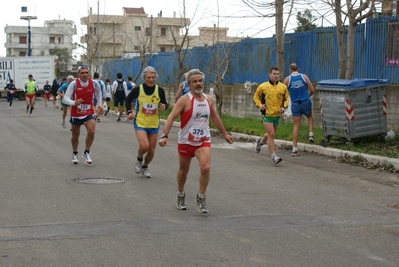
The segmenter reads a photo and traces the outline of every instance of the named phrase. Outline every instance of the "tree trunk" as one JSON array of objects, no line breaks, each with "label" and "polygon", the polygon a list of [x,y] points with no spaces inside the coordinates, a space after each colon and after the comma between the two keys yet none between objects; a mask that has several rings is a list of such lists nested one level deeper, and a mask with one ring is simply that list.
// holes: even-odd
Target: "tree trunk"
[{"label": "tree trunk", "polygon": [[214,84],[214,89],[216,108],[217,112],[219,116],[221,116],[223,103],[223,93],[221,81],[221,78],[219,74],[218,73],[215,77]]},{"label": "tree trunk", "polygon": [[347,39],[347,67],[345,77],[345,79],[351,79],[353,78],[354,68],[354,63],[355,53],[354,44],[355,30],[355,26],[357,25],[349,24],[348,28]]},{"label": "tree trunk", "polygon": [[335,5],[334,9],[336,20],[336,30],[338,46],[338,55],[339,65],[338,78],[340,79],[345,79],[346,67],[345,48],[343,35],[345,28],[345,27],[342,21],[341,1],[339,0],[335,0]]},{"label": "tree trunk", "polygon": [[284,46],[283,42],[284,38],[283,25],[283,10],[284,0],[275,0],[276,15],[276,26],[275,24],[276,30],[275,28],[276,34],[276,51],[277,67],[279,68],[280,72],[280,80],[284,80],[285,76],[285,71],[284,50]]}]

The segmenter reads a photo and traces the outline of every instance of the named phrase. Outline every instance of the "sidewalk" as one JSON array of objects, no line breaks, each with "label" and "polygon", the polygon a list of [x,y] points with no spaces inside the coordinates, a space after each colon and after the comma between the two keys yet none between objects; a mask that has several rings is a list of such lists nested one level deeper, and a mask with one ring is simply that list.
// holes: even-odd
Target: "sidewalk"
[{"label": "sidewalk", "polygon": [[[378,164],[383,165],[388,164],[392,164],[395,170],[399,170],[399,159],[367,154],[338,149],[326,147],[321,146],[313,144],[298,143],[298,150],[303,151],[320,154],[322,155],[329,156],[337,158],[338,157],[343,157],[348,156],[352,157],[357,156],[361,156],[369,162],[373,164]],[[242,139],[255,142],[255,141],[258,136],[254,136],[245,134],[230,132],[230,133],[234,138],[236,140]],[[275,140],[276,147],[287,146],[292,146],[292,142],[283,140]],[[180,122],[174,122],[173,127],[180,127]],[[161,119],[162,124],[166,121]],[[210,130],[217,132],[214,128]]]},{"label": "sidewalk", "polygon": [[[335,157],[341,157],[348,156],[352,157],[356,156],[360,156],[364,158],[369,162],[375,164],[382,164],[380,165],[388,164],[392,164],[395,170],[399,170],[399,159],[367,154],[338,149],[326,147],[321,146],[313,144],[298,143],[298,150],[303,151],[315,153],[328,156]],[[237,133],[231,133],[235,139],[244,138],[251,140],[255,140],[257,136],[254,136]],[[292,146],[292,142],[283,140],[275,140],[276,147],[287,146]]]}]

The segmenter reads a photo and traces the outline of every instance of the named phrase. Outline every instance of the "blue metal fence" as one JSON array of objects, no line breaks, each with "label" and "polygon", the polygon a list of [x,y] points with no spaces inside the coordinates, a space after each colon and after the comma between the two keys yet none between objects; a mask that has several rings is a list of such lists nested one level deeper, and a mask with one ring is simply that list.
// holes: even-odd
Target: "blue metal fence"
[{"label": "blue metal fence", "polygon": [[[248,80],[252,82],[260,83],[268,79],[267,73],[269,68],[276,64],[276,53],[275,38],[270,38],[245,39],[240,42],[224,45],[218,45],[203,47],[198,47],[188,50],[184,63],[186,69],[198,68],[206,74],[206,83],[213,83],[216,74],[215,58],[218,53],[223,59],[225,51],[228,51],[229,67],[222,83],[229,84],[243,83]],[[286,66],[285,72],[287,75],[289,64],[293,62],[297,63],[301,72],[306,73],[313,82],[328,79],[337,78],[338,70],[338,50],[335,26],[325,28],[317,28],[310,32],[285,34],[284,47],[284,55]],[[389,79],[390,84],[399,84],[399,67],[385,66],[386,49],[388,22],[395,18],[368,19],[364,24],[357,25],[355,36],[355,65],[354,78],[368,78]],[[178,69],[177,61],[175,52],[165,52],[152,55],[148,58],[148,64],[156,68],[159,75],[157,82],[161,84],[174,84]],[[116,72],[122,72],[124,77],[129,75],[135,76],[139,69],[139,58],[106,61],[103,66],[103,78],[116,79]],[[138,83],[142,82],[140,76]]]}]

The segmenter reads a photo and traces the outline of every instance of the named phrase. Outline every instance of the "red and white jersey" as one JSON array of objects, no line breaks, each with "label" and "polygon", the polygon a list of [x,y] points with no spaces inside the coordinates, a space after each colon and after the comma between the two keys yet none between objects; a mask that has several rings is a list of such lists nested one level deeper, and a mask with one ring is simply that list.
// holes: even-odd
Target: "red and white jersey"
[{"label": "red and white jersey", "polygon": [[82,87],[81,83],[79,79],[76,79],[76,86],[72,97],[74,100],[79,99],[83,99],[83,102],[81,104],[74,106],[71,107],[71,117],[74,118],[80,118],[85,117],[89,115],[94,114],[93,103],[93,98],[95,90],[92,79],[90,79],[89,78],[87,87]]},{"label": "red and white jersey", "polygon": [[211,142],[211,137],[209,125],[209,121],[211,109],[211,106],[208,98],[204,95],[205,97],[203,101],[199,101],[194,98],[190,91],[187,95],[188,95],[191,101],[191,108],[188,110],[180,114],[180,129],[178,137],[178,144],[188,144],[194,146],[198,146],[205,142]]}]

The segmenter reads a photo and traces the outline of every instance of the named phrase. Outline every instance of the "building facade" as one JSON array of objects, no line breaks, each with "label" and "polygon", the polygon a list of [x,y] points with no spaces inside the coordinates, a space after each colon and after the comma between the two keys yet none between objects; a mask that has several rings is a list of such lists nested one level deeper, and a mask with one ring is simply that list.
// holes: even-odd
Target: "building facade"
[{"label": "building facade", "polygon": [[[31,42],[32,56],[45,56],[52,55],[53,50],[56,48],[66,48],[72,57],[72,50],[77,48],[73,41],[73,36],[77,34],[77,31],[73,21],[69,20],[50,20],[45,22],[43,27],[31,27]],[[5,47],[6,49],[6,57],[13,57],[28,56],[28,26],[7,26],[5,27],[6,39]]]},{"label": "building facade", "polygon": [[183,43],[182,49],[187,49],[197,46],[205,46],[225,42],[236,42],[241,40],[241,38],[227,37],[228,28],[204,27],[199,28],[199,36],[193,36],[188,34],[188,30],[190,25],[190,19],[177,17],[175,13],[172,17],[162,17],[162,10],[156,17],[150,16],[144,12],[144,8],[134,8],[122,7],[123,15],[107,15],[93,14],[91,8],[88,16],[81,18],[81,24],[87,26],[87,34],[80,39],[81,43],[85,44],[86,55],[83,60],[88,64],[100,66],[102,62],[112,59],[123,58],[129,58],[150,53],[167,52],[171,52],[178,48]]}]

